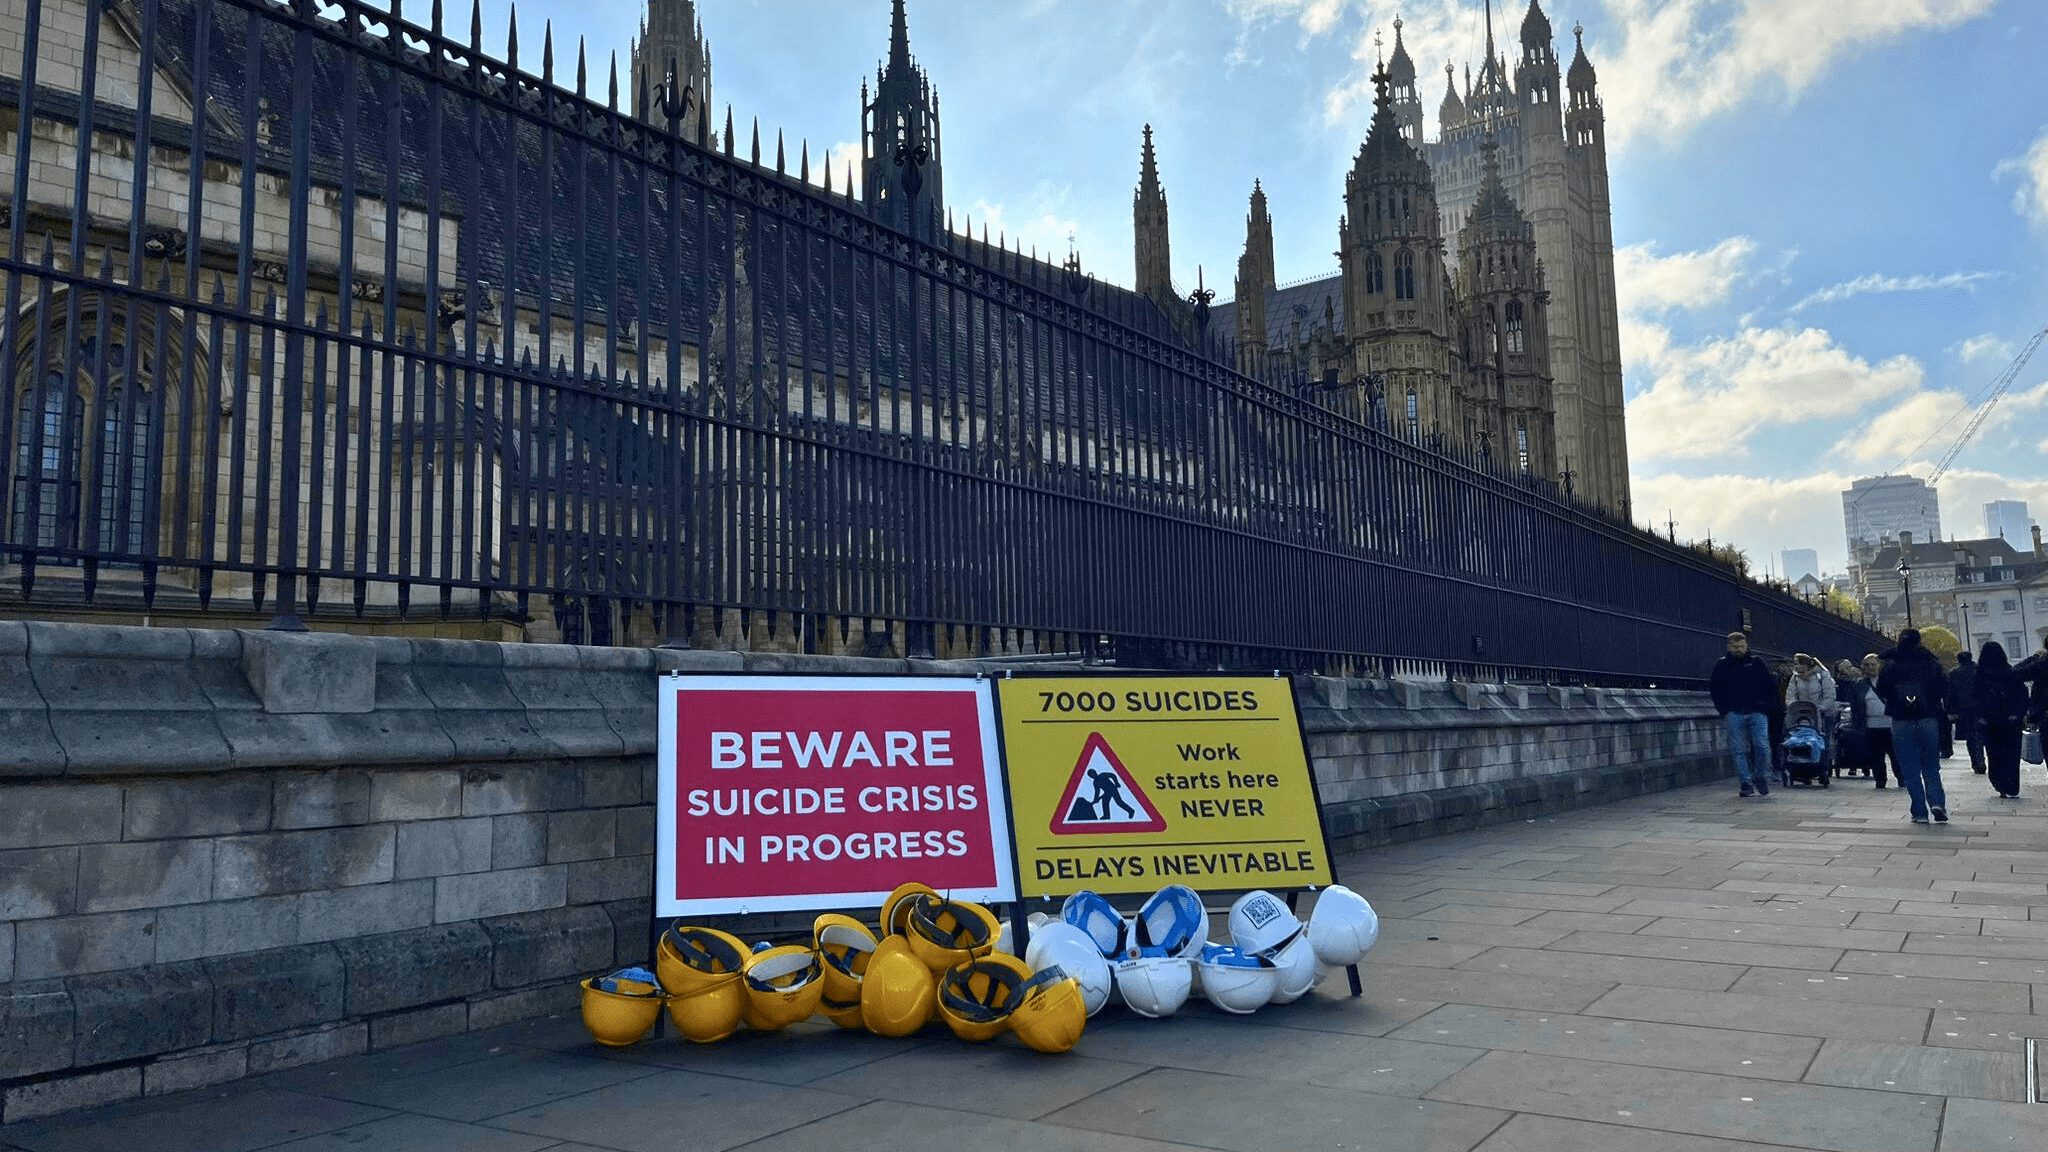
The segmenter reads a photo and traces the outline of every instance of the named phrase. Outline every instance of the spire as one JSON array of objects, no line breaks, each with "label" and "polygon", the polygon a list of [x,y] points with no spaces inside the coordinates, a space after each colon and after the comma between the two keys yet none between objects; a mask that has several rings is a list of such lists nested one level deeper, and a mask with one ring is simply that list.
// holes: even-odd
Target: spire
[{"label": "spire", "polygon": [[1410,88],[1414,85],[1417,75],[1414,63],[1405,48],[1402,36],[1403,22],[1398,15],[1393,22],[1395,33],[1395,44],[1393,54],[1388,66],[1392,82],[1396,89],[1403,90]]},{"label": "spire", "polygon": [[1148,122],[1143,129],[1143,140],[1141,158],[1141,175],[1137,194],[1138,198],[1164,200],[1164,193],[1159,181],[1151,127]]},{"label": "spire", "polygon": [[1457,90],[1455,65],[1447,60],[1445,69],[1447,85],[1445,94],[1439,110],[1440,130],[1458,126],[1463,123],[1466,117],[1466,110]]},{"label": "spire", "polygon": [[1548,45],[1552,38],[1552,27],[1538,0],[1532,0],[1521,27],[1521,40],[1526,49]]},{"label": "spire", "polygon": [[1583,24],[1574,24],[1574,33],[1576,46],[1574,59],[1569,69],[1568,80],[1573,89],[1588,92],[1594,87],[1596,80],[1595,70],[1586,55],[1583,42]]},{"label": "spire", "polygon": [[1485,0],[1486,46],[1486,58],[1490,66],[1496,56],[1496,52],[1491,9],[1491,0]]},{"label": "spire", "polygon": [[1268,215],[1267,204],[1267,198],[1263,191],[1260,180],[1255,177],[1254,188],[1251,195],[1251,213],[1254,218],[1264,218]]},{"label": "spire", "polygon": [[892,21],[889,66],[891,70],[901,67],[908,68],[910,61],[905,0],[892,0]]}]

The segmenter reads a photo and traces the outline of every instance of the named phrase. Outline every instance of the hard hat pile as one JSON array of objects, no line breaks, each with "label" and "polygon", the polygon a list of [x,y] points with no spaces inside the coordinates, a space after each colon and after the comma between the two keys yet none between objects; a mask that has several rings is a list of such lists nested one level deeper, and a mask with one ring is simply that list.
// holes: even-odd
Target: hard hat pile
[{"label": "hard hat pile", "polygon": [[[713,928],[676,924],[659,938],[654,971],[630,969],[584,981],[583,1019],[597,1042],[615,1047],[634,1043],[647,1033],[664,1005],[681,1036],[699,1044],[722,1040],[741,1028],[774,1031],[819,1014],[843,1028],[861,1028],[886,1037],[910,1036],[938,1017],[962,1040],[987,1041],[1007,1031],[1038,1052],[1066,1052],[1078,1041],[1089,1013],[1089,969],[1072,972],[1053,959],[1019,959],[1005,950],[1009,941],[996,917],[979,903],[951,900],[923,884],[905,884],[882,902],[875,931],[851,917],[834,913],[817,917],[809,944],[746,947],[738,938]],[[1060,957],[1104,966],[1098,986],[1105,999],[1110,985],[1103,958],[1084,937],[1083,947]]]},{"label": "hard hat pile", "polygon": [[1077,981],[1088,1016],[1100,1010],[1114,994],[1134,1013],[1151,1018],[1170,1016],[1197,993],[1222,1011],[1244,1015],[1268,1004],[1287,1004],[1309,993],[1327,967],[1343,967],[1359,962],[1377,939],[1378,921],[1369,904],[1350,889],[1334,885],[1322,891],[1307,925],[1270,892],[1250,891],[1233,903],[1228,920],[1230,944],[1210,942],[1208,913],[1198,893],[1183,885],[1170,885],[1147,898],[1134,917],[1125,917],[1102,895],[1085,890],[1066,899],[1059,920],[1034,921],[1026,962],[1034,968],[1057,966]]}]

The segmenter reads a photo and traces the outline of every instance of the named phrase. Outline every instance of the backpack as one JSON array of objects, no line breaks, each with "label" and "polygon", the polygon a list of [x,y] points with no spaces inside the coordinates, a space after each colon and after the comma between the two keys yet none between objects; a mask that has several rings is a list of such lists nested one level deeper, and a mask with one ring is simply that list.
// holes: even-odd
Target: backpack
[{"label": "backpack", "polygon": [[1892,678],[1887,703],[1888,712],[1900,719],[1924,719],[1937,715],[1945,678],[1936,662],[1926,658],[1897,659],[1891,668]]}]

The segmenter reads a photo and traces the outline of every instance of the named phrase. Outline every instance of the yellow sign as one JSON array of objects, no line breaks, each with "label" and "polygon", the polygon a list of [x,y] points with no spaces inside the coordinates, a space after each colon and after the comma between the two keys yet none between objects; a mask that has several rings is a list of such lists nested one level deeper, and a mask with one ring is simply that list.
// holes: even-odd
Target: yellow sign
[{"label": "yellow sign", "polygon": [[1334,881],[1290,684],[1285,679],[1248,677],[1143,677],[1015,678],[999,681],[1008,784],[1022,894],[1060,897],[1086,888],[1105,893],[1141,893],[1179,882],[1200,890],[1300,888]]}]

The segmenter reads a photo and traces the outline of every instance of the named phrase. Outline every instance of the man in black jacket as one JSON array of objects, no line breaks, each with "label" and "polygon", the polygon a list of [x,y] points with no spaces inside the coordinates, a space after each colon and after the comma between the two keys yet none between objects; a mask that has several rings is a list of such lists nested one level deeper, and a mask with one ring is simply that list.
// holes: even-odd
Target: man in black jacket
[{"label": "man in black jacket", "polygon": [[1914,823],[1927,824],[1931,813],[1934,823],[1948,823],[1945,793],[1939,775],[1939,719],[1946,714],[1948,685],[1938,659],[1923,645],[1918,631],[1910,628],[1901,633],[1898,647],[1889,656],[1875,688],[1893,722],[1894,757],[1901,783],[1906,787],[1911,801],[1910,813]]},{"label": "man in black jacket", "polygon": [[1768,795],[1772,756],[1768,733],[1768,716],[1777,701],[1777,682],[1763,659],[1750,653],[1746,633],[1734,632],[1727,636],[1727,654],[1715,664],[1710,677],[1710,692],[1716,708],[1726,724],[1740,782],[1740,796]]},{"label": "man in black jacket", "polygon": [[1953,729],[1964,737],[1973,771],[1980,775],[1986,773],[1986,758],[1977,720],[1972,704],[1977,668],[1972,654],[1967,650],[1957,653],[1957,667],[1948,673],[1949,699]]}]

